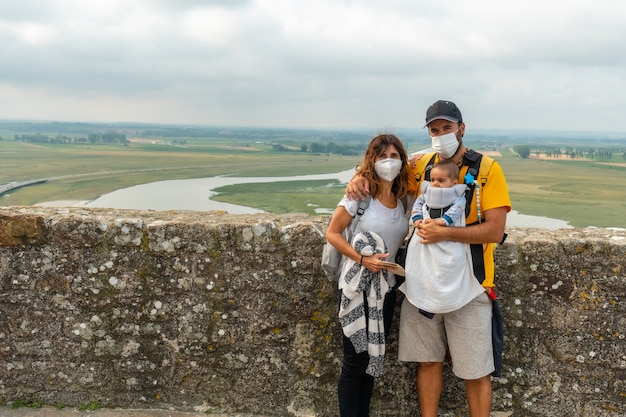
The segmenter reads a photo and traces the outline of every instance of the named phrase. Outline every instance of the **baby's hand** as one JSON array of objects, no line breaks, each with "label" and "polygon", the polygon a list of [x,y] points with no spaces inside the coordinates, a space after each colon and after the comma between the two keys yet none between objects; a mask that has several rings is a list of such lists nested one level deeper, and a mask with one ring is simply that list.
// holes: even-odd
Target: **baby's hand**
[{"label": "baby's hand", "polygon": [[435,221],[436,224],[442,226],[447,226],[447,225],[446,221],[442,218],[437,218]]}]

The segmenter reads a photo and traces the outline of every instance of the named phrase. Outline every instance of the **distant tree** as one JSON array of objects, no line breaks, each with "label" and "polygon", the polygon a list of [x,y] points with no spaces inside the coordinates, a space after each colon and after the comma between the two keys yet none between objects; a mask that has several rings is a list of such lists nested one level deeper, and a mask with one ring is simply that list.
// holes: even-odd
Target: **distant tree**
[{"label": "distant tree", "polygon": [[307,152],[307,145],[305,144],[301,144],[301,146],[300,147],[302,152]]},{"label": "distant tree", "polygon": [[526,159],[529,157],[531,150],[529,146],[525,145],[514,145],[513,149],[522,159]]},{"label": "distant tree", "polygon": [[600,148],[595,151],[595,158],[600,162],[606,162],[612,159],[612,150],[605,148]]},{"label": "distant tree", "polygon": [[312,142],[310,146],[312,154],[313,153],[323,153],[325,150],[324,146],[319,142]]},{"label": "distant tree", "polygon": [[337,154],[341,154],[343,150],[343,146],[335,144],[334,142],[329,142],[327,145],[327,152],[330,153]]}]

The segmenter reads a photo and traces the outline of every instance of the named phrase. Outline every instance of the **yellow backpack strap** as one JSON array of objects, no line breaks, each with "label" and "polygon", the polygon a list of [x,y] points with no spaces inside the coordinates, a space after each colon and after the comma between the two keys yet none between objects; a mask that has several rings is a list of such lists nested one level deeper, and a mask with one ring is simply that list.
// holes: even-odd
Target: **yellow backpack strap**
[{"label": "yellow backpack strap", "polygon": [[480,168],[479,169],[478,180],[480,184],[481,188],[486,184],[489,172],[494,161],[494,159],[490,157],[483,155],[481,162]]},{"label": "yellow backpack strap", "polygon": [[433,152],[433,153],[424,154],[419,160],[416,165],[416,167],[411,171],[413,172],[417,187],[415,191],[415,195],[417,195],[422,181],[430,179],[430,170],[432,167],[434,165],[437,153]]}]

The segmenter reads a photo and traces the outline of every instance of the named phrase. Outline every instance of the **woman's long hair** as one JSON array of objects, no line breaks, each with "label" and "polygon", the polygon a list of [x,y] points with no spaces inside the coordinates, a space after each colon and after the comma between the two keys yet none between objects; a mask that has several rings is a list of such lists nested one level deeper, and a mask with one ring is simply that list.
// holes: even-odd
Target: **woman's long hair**
[{"label": "woman's long hair", "polygon": [[396,136],[392,134],[379,134],[370,141],[362,162],[358,168],[358,174],[368,180],[370,188],[370,194],[374,199],[379,195],[382,190],[382,179],[376,174],[374,166],[377,160],[385,155],[385,153],[390,145],[394,145],[400,155],[402,164],[402,168],[400,172],[393,182],[392,187],[392,191],[396,198],[402,198],[407,194],[409,177],[408,166],[408,156],[402,141]]}]

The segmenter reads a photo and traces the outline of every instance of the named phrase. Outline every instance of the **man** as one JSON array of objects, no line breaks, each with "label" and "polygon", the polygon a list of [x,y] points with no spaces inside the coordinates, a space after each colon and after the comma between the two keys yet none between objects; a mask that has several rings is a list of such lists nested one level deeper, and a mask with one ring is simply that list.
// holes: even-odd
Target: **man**
[{"label": "man", "polygon": [[[419,184],[429,175],[427,164],[450,159],[460,166],[459,182],[463,183],[471,165],[489,162],[490,166],[483,182],[476,185],[466,220],[468,227],[448,227],[439,225],[433,220],[422,221],[415,232],[424,244],[434,243],[449,240],[473,245],[474,272],[485,291],[457,310],[449,313],[430,315],[410,303],[405,296],[401,312],[399,347],[399,360],[407,362],[418,362],[417,378],[417,389],[422,417],[436,417],[443,385],[443,363],[449,349],[454,374],[466,381],[466,394],[471,417],[488,417],[491,410],[492,397],[491,374],[494,370],[492,339],[492,303],[488,294],[493,296],[494,259],[493,254],[497,244],[503,241],[507,214],[511,208],[505,177],[498,163],[464,146],[463,139],[466,127],[459,108],[451,101],[439,100],[427,108],[426,123],[436,156],[424,155],[423,160],[412,166],[410,188],[416,196],[420,189]],[[346,193],[353,198],[360,198],[368,193],[368,184],[356,176],[347,187]],[[478,176],[474,166],[474,179]]]}]

